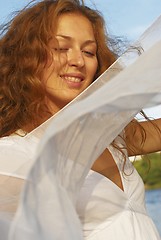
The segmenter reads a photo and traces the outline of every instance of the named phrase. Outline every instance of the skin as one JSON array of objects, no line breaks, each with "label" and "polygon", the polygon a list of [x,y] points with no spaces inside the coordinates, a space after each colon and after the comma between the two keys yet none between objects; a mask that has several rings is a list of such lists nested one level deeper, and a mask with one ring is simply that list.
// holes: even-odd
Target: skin
[{"label": "skin", "polygon": [[[128,151],[128,155],[131,156],[142,155],[151,153],[159,151],[161,151],[161,118],[153,120],[152,119],[152,123],[148,121],[146,121],[140,122],[140,124],[146,133],[146,138],[144,144],[142,144],[142,140],[140,131],[138,126],[135,126],[135,128],[131,122],[125,129],[126,135],[126,143],[128,144],[132,144],[133,142],[134,148],[134,152]],[[141,148],[141,152],[140,150],[137,150]],[[135,136],[134,134],[135,132]]]},{"label": "skin", "polygon": [[50,59],[47,67],[44,72],[43,76],[43,80],[45,84],[46,88],[47,96],[47,103],[52,113],[54,113],[58,111],[72,100],[85,89],[90,85],[93,80],[97,70],[98,64],[96,53],[97,51],[97,47],[93,31],[92,25],[88,19],[81,15],[75,14],[63,14],[59,19],[56,33],[56,37],[58,44],[53,40],[51,40],[50,45],[53,54]]}]

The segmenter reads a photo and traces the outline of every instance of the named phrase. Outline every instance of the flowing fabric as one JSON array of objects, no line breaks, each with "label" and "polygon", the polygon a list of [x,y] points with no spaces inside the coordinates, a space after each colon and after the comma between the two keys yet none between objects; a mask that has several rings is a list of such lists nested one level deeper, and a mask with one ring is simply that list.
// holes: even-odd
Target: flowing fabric
[{"label": "flowing fabric", "polygon": [[[161,30],[161,16],[145,33],[136,44],[140,44],[144,51],[139,57],[137,51],[130,49],[115,63],[94,83],[70,104],[48,121],[26,136],[23,140],[27,147],[26,148],[30,149],[30,140],[33,134],[41,140],[37,148],[35,139],[34,143],[37,150],[37,154],[28,175],[17,212],[11,227],[9,217],[5,214],[1,214],[2,224],[4,231],[4,235],[3,239],[8,239],[5,229],[10,226],[9,240],[33,240],[37,239],[41,240],[62,239],[60,240],[83,239],[82,228],[76,210],[76,203],[80,190],[89,171],[93,163],[102,152],[108,146],[143,107],[156,105],[161,102],[161,64],[160,60],[161,52],[161,34],[157,35]],[[25,170],[21,168],[19,174]]]}]

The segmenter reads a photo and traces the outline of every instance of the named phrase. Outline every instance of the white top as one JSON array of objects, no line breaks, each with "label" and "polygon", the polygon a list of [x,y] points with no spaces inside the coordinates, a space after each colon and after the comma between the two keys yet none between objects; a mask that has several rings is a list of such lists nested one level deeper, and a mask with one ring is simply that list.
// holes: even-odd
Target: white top
[{"label": "white top", "polygon": [[[132,166],[131,162],[127,159],[125,170],[125,174],[123,174],[122,169],[123,160],[121,158],[121,154],[111,146],[109,149],[119,169],[123,185],[124,191],[123,191],[115,184],[112,181],[100,174],[91,170],[87,176],[83,185],[80,191],[77,203],[76,210],[82,225],[84,239],[95,240],[104,240],[108,239],[113,240],[118,240],[122,239],[127,240],[159,240],[160,238],[158,233],[152,221],[149,217],[146,212],[144,201],[144,186],[142,181],[136,170]],[[0,173],[6,175],[25,179],[34,159],[36,148],[39,141],[38,139],[32,135],[29,139],[16,135],[3,138],[0,141],[0,150],[1,154],[0,163]]]},{"label": "white top", "polygon": [[122,171],[122,166],[123,160],[119,159],[119,155],[118,151],[110,147],[111,152],[119,169],[123,185],[124,191],[123,191],[115,184],[109,179],[96,172],[90,170],[85,182],[84,186],[82,188],[79,196],[79,200],[77,204],[77,210],[83,226],[84,239],[95,240],[103,240],[107,239],[114,240],[159,240],[160,238],[155,226],[152,221],[147,214],[145,206],[144,195],[145,192],[143,182],[137,172],[134,168],[129,160],[127,159],[125,170],[125,175]]}]

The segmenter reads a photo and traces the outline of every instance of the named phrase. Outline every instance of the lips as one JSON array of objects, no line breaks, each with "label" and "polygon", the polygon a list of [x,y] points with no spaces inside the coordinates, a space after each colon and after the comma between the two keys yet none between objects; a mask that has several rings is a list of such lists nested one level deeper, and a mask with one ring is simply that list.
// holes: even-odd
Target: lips
[{"label": "lips", "polygon": [[82,82],[84,80],[84,76],[83,76],[80,74],[75,74],[71,73],[73,74],[67,74],[59,76],[64,80],[69,82],[78,83]]},{"label": "lips", "polygon": [[85,78],[82,74],[74,73],[69,73],[71,74],[66,74],[60,75],[61,79],[66,82],[66,83],[69,88],[76,89],[80,89],[82,87],[82,83]]}]

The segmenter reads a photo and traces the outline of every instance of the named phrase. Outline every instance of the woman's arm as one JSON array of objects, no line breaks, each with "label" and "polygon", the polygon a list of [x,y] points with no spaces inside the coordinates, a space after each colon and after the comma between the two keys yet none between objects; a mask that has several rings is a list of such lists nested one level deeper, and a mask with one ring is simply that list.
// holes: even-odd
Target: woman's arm
[{"label": "woman's arm", "polygon": [[161,118],[159,119],[154,120],[139,122],[139,123],[135,120],[133,120],[130,124],[129,123],[125,129],[125,135],[126,133],[125,141],[126,143],[129,156],[140,155],[146,154],[154,152],[161,151]]}]

